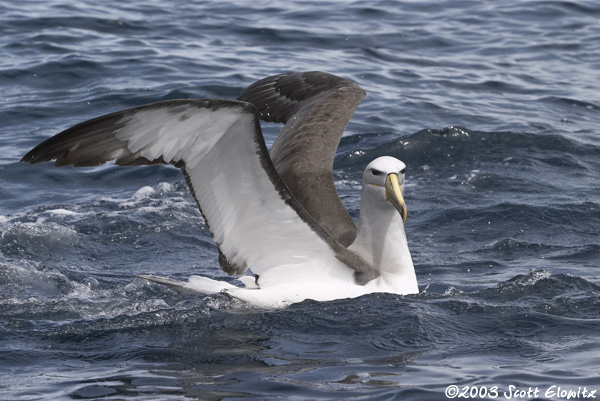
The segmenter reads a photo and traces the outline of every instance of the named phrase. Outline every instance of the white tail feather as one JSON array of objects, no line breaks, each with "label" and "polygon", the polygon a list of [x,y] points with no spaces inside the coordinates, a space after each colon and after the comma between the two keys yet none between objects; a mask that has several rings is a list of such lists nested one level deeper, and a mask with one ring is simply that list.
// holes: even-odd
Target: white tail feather
[{"label": "white tail feather", "polygon": [[213,280],[208,278],[194,275],[190,276],[187,282],[170,279],[153,275],[139,275],[136,277],[164,285],[176,292],[182,294],[192,293],[206,295],[217,293],[227,290],[235,289],[238,288],[226,282]]}]

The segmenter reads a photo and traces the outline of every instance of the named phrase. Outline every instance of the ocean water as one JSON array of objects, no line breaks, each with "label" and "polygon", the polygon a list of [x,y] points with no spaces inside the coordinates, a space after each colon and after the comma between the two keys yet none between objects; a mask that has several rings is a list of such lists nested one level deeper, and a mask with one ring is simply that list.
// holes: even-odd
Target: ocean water
[{"label": "ocean water", "polygon": [[[542,1],[530,2],[307,2],[54,1],[0,1],[0,399],[5,400],[223,400],[325,400],[566,399],[600,390],[600,3]],[[381,294],[323,303],[308,301],[277,311],[258,310],[225,296],[182,296],[134,277],[152,272],[181,280],[194,273],[232,281],[217,266],[217,251],[178,169],[167,166],[122,168],[112,165],[83,169],[18,163],[20,157],[42,140],[81,121],[124,108],[174,98],[234,98],[256,79],[283,72],[323,70],[354,80],[369,93],[350,122],[339,149],[334,172],[338,192],[355,220],[358,216],[360,180],[365,164],[379,155],[393,155],[407,163],[407,233],[422,293],[409,296]],[[267,143],[271,145],[280,127],[264,124]]]}]

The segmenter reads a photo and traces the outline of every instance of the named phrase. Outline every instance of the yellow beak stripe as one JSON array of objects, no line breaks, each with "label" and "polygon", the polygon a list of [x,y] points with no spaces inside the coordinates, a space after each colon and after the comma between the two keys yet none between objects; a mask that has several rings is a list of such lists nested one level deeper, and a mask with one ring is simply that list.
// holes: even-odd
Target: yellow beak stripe
[{"label": "yellow beak stripe", "polygon": [[394,173],[391,173],[387,175],[385,183],[385,190],[386,200],[393,204],[401,215],[404,222],[406,222],[407,218],[407,209],[403,197],[399,181],[398,175]]}]

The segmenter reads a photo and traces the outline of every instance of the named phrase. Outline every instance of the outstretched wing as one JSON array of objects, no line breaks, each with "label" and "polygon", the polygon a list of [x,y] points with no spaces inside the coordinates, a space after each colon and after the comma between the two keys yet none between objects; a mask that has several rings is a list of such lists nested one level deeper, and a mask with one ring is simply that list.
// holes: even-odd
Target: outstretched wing
[{"label": "outstretched wing", "polygon": [[238,99],[252,103],[257,107],[261,120],[286,123],[271,149],[271,158],[279,175],[305,210],[332,236],[345,246],[351,245],[356,235],[356,226],[341,202],[335,189],[332,172],[334,158],[339,142],[352,115],[366,94],[363,89],[353,82],[324,72],[306,72],[272,76],[256,82],[242,92]]},{"label": "outstretched wing", "polygon": [[278,176],[270,159],[262,135],[255,107],[246,102],[219,100],[170,100],[147,105],[114,113],[79,124],[43,142],[24,156],[22,161],[33,163],[55,160],[55,165],[93,166],[113,160],[120,165],[171,163],[181,168],[219,248],[221,265],[228,274],[240,274],[250,266],[257,275],[273,266],[298,263],[310,258],[339,259],[348,264],[362,264],[361,260],[351,261],[356,257],[331,239],[298,204]]}]

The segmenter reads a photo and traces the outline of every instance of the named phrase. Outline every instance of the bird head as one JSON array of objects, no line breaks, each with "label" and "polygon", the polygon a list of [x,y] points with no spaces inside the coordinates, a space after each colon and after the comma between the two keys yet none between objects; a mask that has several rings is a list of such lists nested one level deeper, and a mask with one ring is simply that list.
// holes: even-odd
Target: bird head
[{"label": "bird head", "polygon": [[363,189],[370,192],[373,199],[385,207],[393,206],[400,214],[405,223],[407,216],[406,205],[403,198],[406,165],[401,161],[395,158],[387,156],[383,156],[372,161],[366,168],[363,174]]}]

